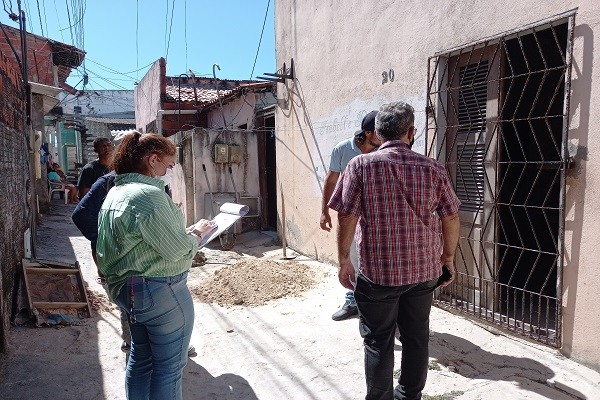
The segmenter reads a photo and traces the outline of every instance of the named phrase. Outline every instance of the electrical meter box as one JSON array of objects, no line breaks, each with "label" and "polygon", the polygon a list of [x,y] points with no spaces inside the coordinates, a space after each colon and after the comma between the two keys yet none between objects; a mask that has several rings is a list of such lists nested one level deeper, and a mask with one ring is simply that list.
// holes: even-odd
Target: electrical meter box
[{"label": "electrical meter box", "polygon": [[229,162],[232,163],[238,163],[238,164],[243,162],[243,158],[244,156],[243,151],[241,146],[229,146]]},{"label": "electrical meter box", "polygon": [[215,151],[214,155],[215,159],[215,163],[228,163],[229,161],[229,146],[225,144],[216,144],[215,147]]}]

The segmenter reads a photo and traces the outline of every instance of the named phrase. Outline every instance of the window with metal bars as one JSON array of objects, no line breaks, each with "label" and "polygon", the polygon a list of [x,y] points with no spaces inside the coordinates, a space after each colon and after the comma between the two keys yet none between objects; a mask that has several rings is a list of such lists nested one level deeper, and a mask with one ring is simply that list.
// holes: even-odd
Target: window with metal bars
[{"label": "window with metal bars", "polygon": [[560,346],[562,282],[564,228],[565,158],[568,127],[572,40],[575,13],[563,15],[429,58],[428,87],[427,154],[445,164],[458,196],[462,200],[460,237],[455,262],[457,273],[456,281],[436,294],[438,304],[460,310],[551,345]]}]

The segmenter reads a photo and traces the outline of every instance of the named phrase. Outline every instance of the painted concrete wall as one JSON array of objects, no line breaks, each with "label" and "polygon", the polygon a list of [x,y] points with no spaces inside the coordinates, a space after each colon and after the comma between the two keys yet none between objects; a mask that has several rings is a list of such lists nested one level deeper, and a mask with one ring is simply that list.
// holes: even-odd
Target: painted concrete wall
[{"label": "painted concrete wall", "polygon": [[161,107],[160,96],[161,64],[165,59],[160,59],[155,61],[146,74],[134,89],[136,125],[136,129],[146,132],[146,125],[156,120],[156,116]]},{"label": "painted concrete wall", "polygon": [[[600,3],[589,1],[500,2],[474,1],[399,2],[390,0],[377,2],[334,2],[278,0],[275,8],[277,61],[278,68],[294,59],[296,79],[277,86],[278,104],[276,120],[278,177],[285,200],[287,227],[285,234],[290,247],[323,260],[335,261],[335,228],[330,234],[319,229],[322,187],[332,147],[339,141],[352,135],[364,114],[386,102],[403,100],[415,106],[418,136],[415,149],[422,152],[424,147],[425,113],[428,57],[548,18],[578,7],[574,36],[573,67],[569,139],[578,144],[574,170],[568,171],[567,184],[563,321],[563,353],[600,370],[600,350],[594,338],[600,325],[600,316],[595,305],[600,291],[600,269],[597,264],[600,254],[597,238],[600,227],[600,181],[597,177],[600,164],[594,157],[600,150],[600,140],[589,139],[589,132],[600,131],[600,53],[595,34],[600,32]],[[384,73],[394,69],[394,80],[385,82]]]},{"label": "painted concrete wall", "polygon": [[225,121],[226,127],[232,127],[236,128],[245,124],[248,129],[252,127],[254,116],[254,109],[256,101],[256,95],[253,93],[249,93],[223,106],[222,113],[220,106],[210,111],[208,115],[208,126],[217,129],[223,129]]},{"label": "painted concrete wall", "polygon": [[[228,198],[233,202],[235,198],[235,190],[241,196],[259,197],[258,172],[257,135],[255,132],[239,130],[235,131],[196,128],[196,129],[175,135],[174,141],[176,145],[183,148],[183,159],[175,166],[170,183],[172,190],[172,197],[174,202],[180,205],[189,225],[201,218],[208,218],[211,211],[205,209],[205,201],[211,190],[216,200],[220,198]],[[214,147],[216,143],[239,147],[243,155],[241,163],[214,163]],[[208,184],[202,168],[205,164],[208,180]],[[231,174],[228,172],[231,165]]]},{"label": "painted concrete wall", "polygon": [[235,100],[223,105],[222,112],[220,106],[209,111],[208,118],[208,127],[215,129],[222,129],[225,123],[228,128],[237,128],[245,124],[247,129],[253,129],[255,110],[273,104],[272,93],[254,93],[250,92],[243,95]]}]

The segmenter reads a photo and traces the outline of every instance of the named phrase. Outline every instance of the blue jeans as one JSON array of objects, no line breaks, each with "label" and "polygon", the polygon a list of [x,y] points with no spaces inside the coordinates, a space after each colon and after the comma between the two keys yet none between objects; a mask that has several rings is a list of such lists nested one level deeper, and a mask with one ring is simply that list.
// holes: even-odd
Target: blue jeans
[{"label": "blue jeans", "polygon": [[354,295],[354,291],[348,291],[345,296],[346,300],[346,303],[344,303],[350,305],[348,306],[356,307],[356,301]]},{"label": "blue jeans", "polygon": [[[377,285],[360,274],[357,279],[357,284],[354,292],[359,312],[359,331],[364,340],[364,359],[367,388],[366,400],[410,400],[421,399],[421,393],[426,383],[428,364],[429,320],[436,280],[415,284],[394,287]],[[399,328],[402,347],[401,372],[397,387],[393,389],[394,342],[396,326]]]},{"label": "blue jeans", "polygon": [[[159,278],[137,277],[129,278],[116,299],[116,303],[127,312],[130,319],[131,343],[131,351],[127,365],[125,387],[128,400],[145,400],[182,399],[182,374],[187,361],[187,353],[192,333],[194,318],[193,300],[187,286],[187,272],[176,276]],[[131,307],[131,289],[133,285],[133,311]]]}]

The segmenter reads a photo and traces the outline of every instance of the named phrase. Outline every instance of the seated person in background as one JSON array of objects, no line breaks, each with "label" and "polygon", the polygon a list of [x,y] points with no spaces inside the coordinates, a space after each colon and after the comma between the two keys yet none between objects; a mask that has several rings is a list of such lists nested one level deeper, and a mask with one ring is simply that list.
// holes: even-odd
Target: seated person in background
[{"label": "seated person in background", "polygon": [[74,185],[66,182],[66,180],[61,179],[60,175],[54,170],[50,170],[48,173],[48,180],[51,188],[55,188],[59,186],[56,185],[64,184],[69,191],[69,203],[74,204],[78,203],[77,187]]},{"label": "seated person in background", "polygon": [[53,163],[52,166],[52,170],[58,174],[60,176],[61,180],[65,181],[66,179],[66,175],[63,169],[61,169],[59,164],[57,163]]}]

